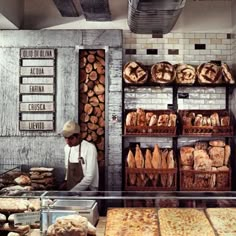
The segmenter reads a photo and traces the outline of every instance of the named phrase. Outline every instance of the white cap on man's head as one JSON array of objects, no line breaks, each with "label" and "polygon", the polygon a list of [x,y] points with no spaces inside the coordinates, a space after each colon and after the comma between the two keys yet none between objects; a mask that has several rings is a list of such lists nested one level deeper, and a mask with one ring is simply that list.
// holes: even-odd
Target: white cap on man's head
[{"label": "white cap on man's head", "polygon": [[63,136],[67,138],[73,135],[73,134],[77,134],[80,133],[80,129],[79,125],[74,121],[70,120],[68,121],[64,124],[63,129],[61,133]]}]

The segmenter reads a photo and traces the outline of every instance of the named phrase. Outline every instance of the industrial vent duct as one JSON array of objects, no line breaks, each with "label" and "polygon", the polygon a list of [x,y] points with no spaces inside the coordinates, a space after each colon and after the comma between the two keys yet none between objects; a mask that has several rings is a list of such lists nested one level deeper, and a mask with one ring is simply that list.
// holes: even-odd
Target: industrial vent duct
[{"label": "industrial vent duct", "polygon": [[144,34],[158,33],[163,34],[169,33],[174,26],[182,10],[185,5],[186,0],[129,0],[128,9],[128,24],[131,31],[135,33]]}]

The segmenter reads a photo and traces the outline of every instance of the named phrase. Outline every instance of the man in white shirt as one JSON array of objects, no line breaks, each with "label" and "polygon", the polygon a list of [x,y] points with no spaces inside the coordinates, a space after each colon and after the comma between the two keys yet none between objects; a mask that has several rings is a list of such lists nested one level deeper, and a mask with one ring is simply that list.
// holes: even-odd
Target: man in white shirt
[{"label": "man in white shirt", "polygon": [[67,144],[64,149],[65,153],[65,164],[66,174],[65,178],[67,185],[67,190],[76,191],[88,191],[86,190],[94,191],[98,191],[99,175],[97,159],[97,151],[95,145],[85,140],[82,140],[80,134],[80,129],[79,125],[75,122],[70,120],[65,123],[63,127],[62,134],[64,137]]}]

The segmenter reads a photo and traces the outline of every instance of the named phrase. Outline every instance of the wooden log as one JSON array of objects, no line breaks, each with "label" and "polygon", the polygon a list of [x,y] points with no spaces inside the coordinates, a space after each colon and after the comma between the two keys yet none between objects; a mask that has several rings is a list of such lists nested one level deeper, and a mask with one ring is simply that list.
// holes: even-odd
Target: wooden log
[{"label": "wooden log", "polygon": [[93,81],[91,81],[91,80],[87,82],[87,84],[88,88],[93,90],[94,86],[95,85]]},{"label": "wooden log", "polygon": [[80,122],[80,128],[81,132],[84,132],[88,130],[87,124],[82,122]]},{"label": "wooden log", "polygon": [[91,134],[88,134],[86,138],[87,141],[90,142],[92,141],[92,137]]},{"label": "wooden log", "polygon": [[88,87],[87,84],[83,83],[81,83],[80,86],[80,92],[85,93],[88,91]]},{"label": "wooden log", "polygon": [[80,116],[80,121],[84,122],[88,122],[90,117],[89,116],[89,115],[83,112]]},{"label": "wooden log", "polygon": [[90,122],[95,124],[98,123],[98,117],[94,116],[90,116]]},{"label": "wooden log", "polygon": [[80,94],[80,102],[84,104],[87,104],[88,102],[88,98],[87,94]]},{"label": "wooden log", "polygon": [[98,151],[97,159],[98,161],[102,161],[104,158],[104,153],[102,151]]},{"label": "wooden log", "polygon": [[97,135],[102,136],[104,133],[104,128],[101,127],[96,130]]},{"label": "wooden log", "polygon": [[103,67],[104,65],[105,67],[105,60],[102,58],[98,56],[96,56],[97,61],[99,61]]},{"label": "wooden log", "polygon": [[100,102],[104,103],[105,99],[105,98],[104,94],[100,94],[102,95],[98,95],[98,98]]},{"label": "wooden log", "polygon": [[96,145],[98,149],[98,150],[102,150],[103,152],[104,148],[104,137],[99,137],[101,138],[97,141]]},{"label": "wooden log", "polygon": [[81,82],[85,82],[88,77],[88,76],[85,70],[84,69],[80,69],[79,76],[79,81]]},{"label": "wooden log", "polygon": [[95,107],[99,105],[100,107],[99,101],[97,97],[94,96],[90,98],[89,101],[90,104]]},{"label": "wooden log", "polygon": [[92,131],[91,133],[92,141],[95,142],[97,141],[98,137],[95,131]]},{"label": "wooden log", "polygon": [[82,57],[81,59],[80,57],[79,66],[80,64],[80,69],[84,68],[86,66],[87,62],[87,61],[86,57]]},{"label": "wooden log", "polygon": [[102,58],[105,58],[105,50],[97,50],[97,55]]},{"label": "wooden log", "polygon": [[99,126],[101,127],[105,127],[105,122],[103,117],[100,117],[98,121]]},{"label": "wooden log", "polygon": [[100,62],[95,62],[94,65],[95,70],[96,70],[99,75],[104,74],[105,74],[105,71],[104,66],[102,66]]},{"label": "wooden log", "polygon": [[79,109],[80,113],[82,113],[84,109],[84,103],[83,105],[80,101],[79,103]]},{"label": "wooden log", "polygon": [[88,53],[90,54],[94,54],[92,55],[96,54],[96,50],[89,50]]},{"label": "wooden log", "polygon": [[95,56],[93,54],[89,54],[87,58],[87,59],[89,63],[93,63],[95,60]]},{"label": "wooden log", "polygon": [[105,85],[105,75],[104,74],[100,74],[99,77],[99,82],[104,85]]},{"label": "wooden log", "polygon": [[91,104],[87,104],[89,103],[85,104],[84,108],[84,112],[88,114],[89,116],[93,111],[93,106],[92,108]]},{"label": "wooden log", "polygon": [[103,111],[102,114],[102,118],[105,119],[105,111]]},{"label": "wooden log", "polygon": [[87,50],[80,50],[79,53],[79,58],[81,58],[87,56],[88,54]]},{"label": "wooden log", "polygon": [[98,104],[102,112],[103,111],[105,110],[105,105],[102,103],[100,103]]},{"label": "wooden log", "polygon": [[93,68],[92,64],[88,63],[85,68],[86,73],[89,74],[93,69]]},{"label": "wooden log", "polygon": [[99,108],[101,107],[94,107],[93,112],[93,114],[97,117],[101,117],[102,113],[101,109]]},{"label": "wooden log", "polygon": [[88,122],[90,123],[88,123],[88,127],[90,130],[94,130],[93,131],[98,129],[100,127],[96,124]]},{"label": "wooden log", "polygon": [[96,81],[98,77],[98,75],[96,71],[91,71],[91,73],[89,75],[89,79],[93,81]]},{"label": "wooden log", "polygon": [[82,139],[86,139],[87,135],[87,132],[81,132],[81,137]]},{"label": "wooden log", "polygon": [[94,91],[93,90],[89,90],[87,94],[88,96],[89,97],[95,96],[94,95]]},{"label": "wooden log", "polygon": [[96,84],[94,87],[94,91],[96,95],[99,95],[104,94],[105,90],[104,86],[101,84]]}]

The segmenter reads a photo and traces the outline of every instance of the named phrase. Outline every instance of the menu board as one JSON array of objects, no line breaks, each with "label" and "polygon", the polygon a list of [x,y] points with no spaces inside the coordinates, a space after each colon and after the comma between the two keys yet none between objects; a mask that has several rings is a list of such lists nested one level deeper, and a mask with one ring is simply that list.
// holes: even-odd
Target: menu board
[{"label": "menu board", "polygon": [[19,129],[23,131],[53,131],[55,126],[55,95],[56,93],[55,88],[56,54],[55,49],[47,48],[24,48],[20,50],[20,70],[19,103]]}]

